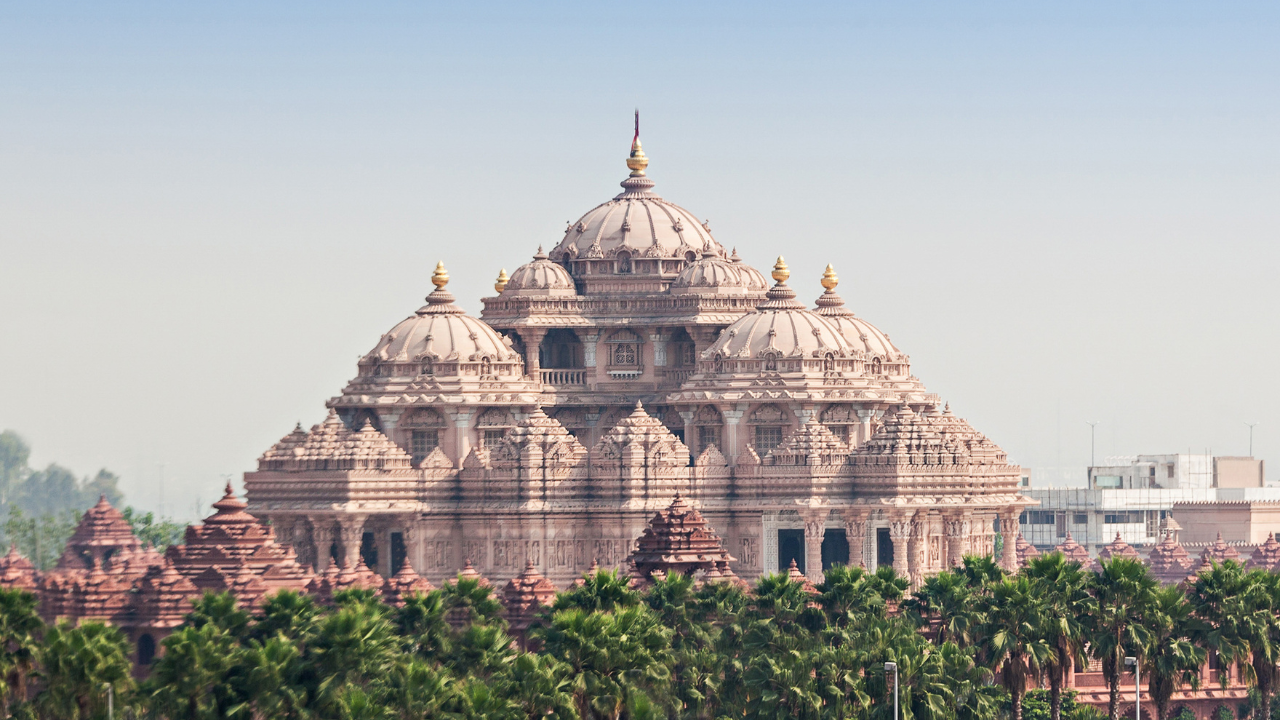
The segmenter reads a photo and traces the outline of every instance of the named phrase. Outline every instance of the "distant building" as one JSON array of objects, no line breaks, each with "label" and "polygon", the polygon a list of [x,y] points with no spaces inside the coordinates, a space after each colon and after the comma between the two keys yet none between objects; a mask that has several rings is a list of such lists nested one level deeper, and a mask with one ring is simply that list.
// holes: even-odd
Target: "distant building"
[{"label": "distant building", "polygon": [[[1041,548],[1058,545],[1069,535],[1091,552],[1119,537],[1133,546],[1150,546],[1160,542],[1159,523],[1179,507],[1177,517],[1183,528],[1196,528],[1184,538],[1190,543],[1214,541],[1218,528],[1208,528],[1219,521],[1215,511],[1198,519],[1192,516],[1210,511],[1219,503],[1239,503],[1280,502],[1280,488],[1264,487],[1262,460],[1242,457],[1216,457],[1206,454],[1139,455],[1127,463],[1089,467],[1087,488],[1027,487],[1023,494],[1040,502],[1040,507],[1022,513],[1021,529],[1026,541]],[[1251,544],[1261,543],[1268,531],[1261,531],[1261,537],[1247,540]],[[1246,541],[1244,536],[1238,538],[1224,529],[1224,538]]]}]

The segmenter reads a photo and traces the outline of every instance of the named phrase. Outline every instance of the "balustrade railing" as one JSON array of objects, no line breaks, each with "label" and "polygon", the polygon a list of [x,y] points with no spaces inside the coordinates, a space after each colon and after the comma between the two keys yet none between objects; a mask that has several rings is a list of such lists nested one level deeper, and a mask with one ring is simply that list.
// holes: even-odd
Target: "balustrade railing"
[{"label": "balustrade railing", "polygon": [[584,369],[544,369],[540,371],[540,380],[542,384],[556,386],[582,386],[586,384],[586,377],[587,371]]}]

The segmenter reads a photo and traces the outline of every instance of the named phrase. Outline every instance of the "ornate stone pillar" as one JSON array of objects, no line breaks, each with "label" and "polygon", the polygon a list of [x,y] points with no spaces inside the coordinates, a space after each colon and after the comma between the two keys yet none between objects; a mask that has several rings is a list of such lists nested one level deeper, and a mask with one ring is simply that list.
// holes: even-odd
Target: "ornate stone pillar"
[{"label": "ornate stone pillar", "polygon": [[654,330],[649,333],[648,337],[653,350],[653,365],[655,369],[659,367],[666,367],[668,363],[667,358],[667,334],[659,330]]},{"label": "ornate stone pillar", "polygon": [[[406,552],[405,561],[420,575],[425,576],[426,569],[423,554],[423,533],[417,523],[417,516],[409,516],[402,521],[402,536]],[[393,568],[393,572],[398,571],[398,568]]]},{"label": "ornate stone pillar", "polygon": [[453,415],[454,424],[456,461],[457,467],[461,468],[463,462],[471,448],[471,419],[476,414],[472,411],[466,412],[457,409]]},{"label": "ornate stone pillar", "polygon": [[953,568],[963,565],[964,541],[968,531],[968,521],[960,515],[944,518],[945,531],[947,542],[947,554],[946,565]]},{"label": "ornate stone pillar", "polygon": [[392,568],[392,554],[391,531],[390,527],[380,525],[374,529],[374,536],[378,555],[376,572],[384,578],[390,577],[394,572]]},{"label": "ornate stone pillar", "polygon": [[865,545],[867,521],[867,513],[862,511],[844,510],[843,515],[846,531],[846,539],[848,544],[849,562],[851,567],[865,567]]},{"label": "ornate stone pillar", "polygon": [[692,410],[680,410],[678,415],[682,418],[684,436],[683,440],[685,445],[689,448],[690,456],[696,460],[701,448],[697,447],[697,439],[695,436],[697,430],[693,423],[696,413]]},{"label": "ornate stone pillar", "polygon": [[1018,508],[1014,507],[1007,510],[1000,518],[1000,523],[1002,542],[1002,564],[1007,572],[1013,573],[1018,570],[1018,564],[1016,550],[1016,545],[1019,528],[1019,515]]},{"label": "ornate stone pillar", "polygon": [[871,421],[876,415],[876,411],[871,409],[858,409],[857,414],[861,421],[860,432],[860,436],[854,446],[864,443],[870,438],[872,432],[871,427]]},{"label": "ornate stone pillar", "polygon": [[806,576],[814,583],[821,583],[824,578],[821,548],[825,533],[826,519],[829,514],[829,510],[822,510],[808,511],[803,513],[805,533],[806,569]]},{"label": "ornate stone pillar", "polygon": [[910,578],[909,555],[909,545],[912,523],[909,515],[891,517],[889,528],[894,553],[893,566],[896,573],[899,577]]},{"label": "ornate stone pillar", "polygon": [[361,514],[343,515],[339,520],[339,530],[341,541],[342,565],[343,569],[355,568],[358,563],[363,536],[366,516]]},{"label": "ornate stone pillar", "polygon": [[331,559],[331,548],[337,537],[333,516],[323,515],[325,516],[308,516],[312,529],[311,535],[314,546],[314,571],[321,574],[327,569]]},{"label": "ornate stone pillar", "polygon": [[520,328],[518,332],[525,345],[526,355],[526,369],[530,378],[540,382],[540,346],[547,333],[547,329],[539,328]]},{"label": "ornate stone pillar", "polygon": [[725,435],[723,453],[730,464],[736,464],[736,457],[742,450],[739,444],[738,437],[739,423],[745,413],[745,409],[723,409],[721,413],[725,422]]},{"label": "ornate stone pillar", "polygon": [[909,559],[910,587],[912,591],[917,590],[923,583],[925,575],[925,558],[927,546],[926,525],[927,515],[923,512],[917,512],[911,522],[911,531],[909,546]]}]

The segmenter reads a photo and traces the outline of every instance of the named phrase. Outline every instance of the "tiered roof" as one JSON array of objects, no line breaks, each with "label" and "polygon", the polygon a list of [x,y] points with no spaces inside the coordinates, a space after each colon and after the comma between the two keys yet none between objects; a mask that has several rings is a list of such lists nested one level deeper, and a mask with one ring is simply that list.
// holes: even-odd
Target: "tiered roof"
[{"label": "tiered roof", "polygon": [[368,567],[361,555],[355,567],[342,569],[337,576],[336,581],[335,591],[357,588],[363,589],[380,590],[385,581]]},{"label": "tiered roof", "polygon": [[1062,553],[1066,560],[1079,563],[1082,569],[1090,569],[1094,566],[1094,562],[1086,549],[1075,541],[1069,531],[1063,543],[1057,546],[1055,550]]},{"label": "tiered roof", "polygon": [[434,586],[415,572],[409,562],[405,560],[396,574],[385,581],[382,587],[383,602],[393,607],[403,607],[406,597],[415,593],[424,594],[435,590]]},{"label": "tiered roof", "polygon": [[467,579],[476,580],[481,587],[493,588],[493,585],[489,580],[483,577],[479,571],[475,569],[470,559],[466,559],[464,563],[464,567],[460,570],[455,578],[446,578],[445,583],[451,585],[455,585],[458,580]]},{"label": "tiered roof", "polygon": [[411,470],[411,456],[367,422],[357,431],[349,430],[334,410],[330,409],[326,419],[301,437],[298,427],[259,458],[259,471],[323,471],[380,470]]},{"label": "tiered roof", "polygon": [[14,589],[33,590],[37,587],[38,575],[33,564],[17,551],[16,545],[12,545],[7,555],[0,559],[0,587]]},{"label": "tiered roof", "polygon": [[554,601],[557,591],[555,585],[541,574],[530,560],[524,571],[518,576],[510,580],[503,590],[502,601],[508,623],[514,635],[523,640],[526,632],[543,608],[551,605]]},{"label": "tiered roof", "polygon": [[1147,561],[1149,567],[1153,575],[1163,583],[1179,583],[1186,579],[1193,566],[1193,562],[1187,552],[1175,538],[1173,531],[1167,531],[1161,541],[1150,552]]},{"label": "tiered roof", "polygon": [[150,628],[173,628],[179,626],[192,606],[190,602],[200,594],[199,590],[189,579],[178,573],[171,563],[165,561],[162,566],[152,568],[135,585],[136,592],[133,604],[138,624]]},{"label": "tiered roof", "polygon": [[1124,541],[1119,533],[1117,533],[1114,541],[1101,549],[1098,554],[1098,558],[1099,562],[1104,562],[1116,557],[1123,557],[1136,560],[1141,559],[1138,551],[1133,548]]},{"label": "tiered roof", "polygon": [[656,513],[638,540],[636,549],[628,558],[644,578],[656,571],[673,572],[690,575],[699,570],[708,570],[715,567],[717,562],[728,562],[736,560],[724,550],[720,538],[708,528],[705,519],[677,493],[669,508]]},{"label": "tiered roof", "polygon": [[1027,565],[1031,559],[1038,557],[1040,553],[1034,546],[1026,541],[1023,535],[1020,532],[1016,540],[1015,549],[1018,566],[1023,567]]},{"label": "tiered roof", "polygon": [[629,448],[641,453],[638,461],[652,464],[664,464],[670,467],[686,467],[689,463],[689,449],[658,419],[648,414],[638,401],[632,412],[604,434],[592,449],[593,462],[628,462],[627,452]]},{"label": "tiered roof", "polygon": [[123,514],[111,505],[103,494],[95,505],[83,514],[56,565],[57,570],[88,569],[95,566],[102,567],[127,561],[130,556],[142,551],[142,545],[134,533],[132,527]]},{"label": "tiered roof", "polygon": [[820,592],[807,577],[806,575],[799,570],[795,559],[793,558],[790,563],[787,573],[789,580],[793,582],[800,583],[803,587],[805,592],[811,595],[819,595]]},{"label": "tiered roof", "polygon": [[1276,539],[1273,533],[1269,533],[1265,542],[1257,546],[1247,564],[1248,569],[1262,569],[1272,571],[1280,570],[1280,543]]},{"label": "tiered roof", "polygon": [[768,453],[763,462],[768,465],[837,465],[843,463],[849,453],[849,447],[820,422],[815,412],[808,420],[785,438],[782,443]]},{"label": "tiered roof", "polygon": [[1239,562],[1240,558],[1240,553],[1234,548],[1228,545],[1223,539],[1221,532],[1218,532],[1215,542],[1203,550],[1201,554],[1201,567],[1208,566],[1212,563],[1221,563],[1228,560]]},{"label": "tiered roof", "polygon": [[292,546],[276,543],[273,529],[260,523],[245,510],[247,503],[236,496],[229,482],[223,497],[212,506],[218,511],[204,520],[202,525],[188,526],[184,544],[169,547],[166,556],[180,573],[196,580],[196,584],[206,589],[216,589],[241,572],[241,564],[247,564],[254,575],[259,577],[270,592],[281,589],[303,590],[311,579],[311,572],[297,562]]},{"label": "tiered roof", "polygon": [[530,445],[540,450],[543,457],[559,457],[562,464],[575,465],[585,461],[587,450],[559,421],[549,416],[538,406],[525,418],[521,420],[505,434],[501,440],[492,447],[474,449],[467,459],[472,466],[488,467],[490,463],[497,467],[513,467],[519,464],[522,456]]}]

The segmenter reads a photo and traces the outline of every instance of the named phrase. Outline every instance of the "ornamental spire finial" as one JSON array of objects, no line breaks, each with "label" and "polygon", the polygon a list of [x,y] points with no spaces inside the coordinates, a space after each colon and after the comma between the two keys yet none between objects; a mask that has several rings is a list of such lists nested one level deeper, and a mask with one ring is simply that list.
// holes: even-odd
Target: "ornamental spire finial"
[{"label": "ornamental spire finial", "polygon": [[438,261],[436,268],[431,278],[431,282],[435,285],[437,289],[442,289],[449,283],[449,276],[442,261]]},{"label": "ornamental spire finial", "polygon": [[783,257],[779,256],[772,271],[771,276],[777,283],[782,284],[789,278],[790,272]]},{"label": "ornamental spire finial", "polygon": [[509,281],[509,277],[504,268],[502,268],[496,280],[494,287],[498,293],[502,293]]},{"label": "ornamental spire finial", "polygon": [[833,291],[838,284],[839,280],[837,275],[832,265],[828,263],[822,277],[821,284],[827,291]]},{"label": "ornamental spire finial", "polygon": [[635,130],[630,154],[627,161],[628,168],[633,172],[629,174],[633,177],[645,176],[645,169],[648,164],[648,160],[643,151],[639,135],[639,113],[637,108],[635,114]]}]

